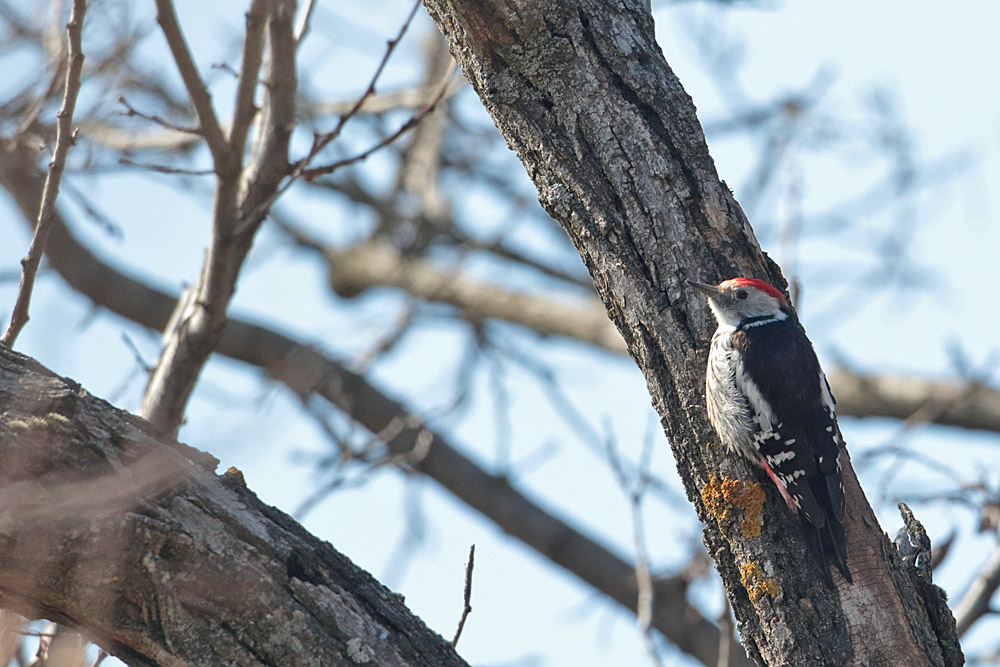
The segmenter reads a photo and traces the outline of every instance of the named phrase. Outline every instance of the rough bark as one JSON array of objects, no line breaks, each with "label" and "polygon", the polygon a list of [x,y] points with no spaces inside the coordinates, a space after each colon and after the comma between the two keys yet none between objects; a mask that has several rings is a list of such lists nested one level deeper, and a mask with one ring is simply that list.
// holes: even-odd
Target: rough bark
[{"label": "rough bark", "polygon": [[30,359],[0,346],[0,553],[0,605],[30,618],[44,617],[71,625],[130,665],[466,665],[447,642],[410,613],[399,598],[326,543],[315,538],[285,514],[260,502],[244,485],[238,471],[214,475],[215,459],[158,434],[148,423],[116,409],[69,380],[54,375]]},{"label": "rough bark", "polygon": [[752,536],[756,512],[725,490],[730,479],[750,490],[758,478],[746,464],[727,457],[716,446],[700,405],[706,344],[714,327],[700,298],[683,287],[685,278],[714,282],[736,275],[751,275],[784,285],[779,269],[760,251],[748,222],[726,186],[718,178],[692,104],[658,48],[646,3],[546,0],[487,1],[427,0],[426,6],[448,40],[454,56],[537,187],[541,204],[566,230],[591,273],[598,292],[646,379],[688,494],[705,526],[704,539],[725,582],[747,652],[764,665],[874,664],[941,665],[944,661],[927,615],[896,554],[879,527],[847,460],[845,479],[849,499],[846,525],[854,586],[838,579],[835,590],[825,586],[807,555],[799,529],[768,484],[760,537]]}]

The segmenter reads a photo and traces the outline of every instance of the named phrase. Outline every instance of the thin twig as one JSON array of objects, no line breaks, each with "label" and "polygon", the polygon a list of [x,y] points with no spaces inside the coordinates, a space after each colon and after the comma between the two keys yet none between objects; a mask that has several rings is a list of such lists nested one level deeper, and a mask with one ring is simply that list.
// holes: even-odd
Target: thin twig
[{"label": "thin twig", "polygon": [[68,43],[67,70],[62,104],[57,116],[57,127],[56,142],[46,176],[34,235],[27,254],[22,261],[23,269],[17,297],[9,325],[0,342],[11,348],[30,317],[28,313],[31,295],[40,260],[54,220],[55,203],[68,152],[76,139],[71,125],[81,84],[81,75],[84,58],[82,50],[82,27],[86,10],[86,0],[73,0],[70,18],[66,26]]},{"label": "thin twig", "polygon": [[619,452],[613,434],[609,433],[605,441],[608,462],[621,490],[627,494],[632,522],[634,544],[636,555],[634,570],[636,585],[636,604],[635,608],[638,625],[652,664],[656,667],[662,667],[662,660],[653,639],[652,627],[655,608],[655,594],[646,544],[642,506],[643,500],[651,479],[649,470],[655,441],[652,428],[647,430],[639,463],[633,477],[626,470],[626,466]]},{"label": "thin twig", "polygon": [[369,97],[375,93],[375,86],[396,47],[406,32],[423,0],[416,0],[395,38],[391,39],[387,42],[387,48],[366,89],[346,114],[341,117],[333,130],[323,135],[319,135],[314,139],[313,146],[305,160],[306,163],[332,141],[340,135],[345,125],[361,108]]},{"label": "thin twig", "polygon": [[365,373],[376,360],[394,350],[407,334],[411,332],[422,304],[419,300],[411,297],[407,299],[405,306],[391,329],[384,334],[356,358],[352,364],[352,370],[359,373]]},{"label": "thin twig", "polygon": [[[424,84],[388,92],[372,94],[362,105],[356,114],[382,114],[392,111],[418,109],[426,105],[430,98],[435,92],[436,79],[430,85]],[[346,114],[356,103],[357,99],[353,97],[346,99],[336,99],[328,101],[306,101],[302,110],[304,118],[312,119],[328,115]],[[456,77],[451,81],[445,97],[449,98],[455,95],[467,84],[463,77]]]},{"label": "thin twig", "polygon": [[433,112],[449,87],[454,67],[448,73],[438,91],[432,99],[429,104],[416,112],[394,132],[364,151],[354,156],[337,161],[328,165],[304,170],[302,175],[306,181],[310,181],[318,176],[328,174],[340,168],[351,165],[364,160],[375,152],[392,143],[401,136],[417,125],[427,116]]},{"label": "thin twig", "polygon": [[174,167],[152,163],[138,162],[125,157],[118,157],[118,164],[125,166],[130,166],[158,173],[176,175],[201,176],[211,175],[215,173],[215,169],[193,169]]},{"label": "thin twig", "polygon": [[451,643],[453,647],[457,646],[467,618],[472,611],[471,604],[471,596],[472,578],[474,563],[475,546],[473,543],[470,548],[465,574],[464,601],[464,606],[455,635]]},{"label": "thin twig", "polygon": [[320,175],[329,173],[335,170],[364,160],[373,153],[391,143],[414,127],[427,115],[432,112],[450,87],[451,71],[428,106],[420,110],[416,113],[395,132],[360,154],[345,159],[326,166],[313,169],[306,168],[314,156],[316,151],[312,150],[297,162],[286,180],[268,197],[242,215],[236,226],[237,234],[244,228],[246,222],[262,215],[301,177],[308,181]]},{"label": "thin twig", "polygon": [[127,117],[137,117],[154,123],[168,130],[174,131],[187,134],[200,134],[198,127],[187,127],[178,125],[170,122],[157,115],[145,113],[140,111],[131,105],[124,96],[119,96],[118,101],[128,110],[121,114]]},{"label": "thin twig", "polygon": [[[255,220],[262,217],[279,198],[302,176],[309,180],[322,173],[329,173],[334,170],[363,160],[377,150],[387,145],[416,125],[428,114],[432,112],[449,88],[450,72],[445,79],[444,84],[427,106],[416,113],[393,134],[363,153],[320,169],[325,170],[308,176],[308,166],[318,153],[341,133],[346,122],[358,112],[365,103],[375,92],[375,86],[389,58],[408,28],[423,0],[417,0],[394,39],[389,40],[386,51],[366,90],[347,113],[340,118],[336,127],[330,133],[315,136],[312,146],[305,156],[297,161],[288,172],[288,177],[282,185],[252,206],[245,206],[235,226],[235,234],[242,234],[245,228]],[[292,49],[292,57],[298,45],[293,38]]]}]

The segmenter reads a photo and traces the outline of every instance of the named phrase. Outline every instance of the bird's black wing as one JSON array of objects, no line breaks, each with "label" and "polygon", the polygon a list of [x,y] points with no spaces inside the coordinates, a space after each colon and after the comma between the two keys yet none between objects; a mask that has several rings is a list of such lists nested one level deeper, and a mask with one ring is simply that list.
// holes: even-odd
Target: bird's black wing
[{"label": "bird's black wing", "polygon": [[758,442],[759,451],[804,517],[823,536],[822,543],[834,551],[835,560],[842,572],[847,572],[842,520],[844,515],[844,496],[839,456],[842,440],[835,418],[833,399],[812,346],[794,316],[785,319],[752,326],[737,332],[737,344],[742,350],[743,371],[755,384],[761,398],[771,408],[771,433],[764,429]]}]

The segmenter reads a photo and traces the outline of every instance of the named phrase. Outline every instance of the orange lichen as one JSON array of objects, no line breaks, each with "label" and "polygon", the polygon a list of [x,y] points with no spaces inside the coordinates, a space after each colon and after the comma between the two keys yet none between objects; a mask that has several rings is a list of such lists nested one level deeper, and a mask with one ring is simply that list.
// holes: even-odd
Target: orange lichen
[{"label": "orange lichen", "polygon": [[225,471],[224,476],[229,479],[244,487],[247,486],[243,472],[237,468],[231,466]]},{"label": "orange lichen", "polygon": [[701,490],[700,494],[703,502],[708,512],[714,516],[719,521],[723,520],[728,516],[729,506],[722,492],[721,484],[715,475],[710,475],[708,482]]},{"label": "orange lichen", "polygon": [[770,597],[775,597],[780,593],[780,589],[774,579],[766,577],[758,564],[750,562],[740,566],[741,578],[741,582],[747,591],[749,598],[752,602],[756,602],[766,595]]},{"label": "orange lichen", "polygon": [[707,483],[701,490],[701,496],[706,508],[721,524],[734,516],[733,509],[739,509],[741,515],[738,520],[741,532],[744,537],[759,537],[763,523],[762,512],[765,494],[760,484],[755,482],[742,482],[736,479],[724,478],[720,479],[712,474]]}]

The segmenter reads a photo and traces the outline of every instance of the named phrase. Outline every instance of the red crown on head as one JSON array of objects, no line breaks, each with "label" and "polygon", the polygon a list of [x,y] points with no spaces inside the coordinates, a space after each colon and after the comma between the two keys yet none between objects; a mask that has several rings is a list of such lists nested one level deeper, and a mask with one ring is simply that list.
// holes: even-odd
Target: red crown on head
[{"label": "red crown on head", "polygon": [[726,282],[734,283],[743,286],[748,286],[753,287],[768,294],[783,303],[786,303],[786,299],[783,293],[769,284],[758,279],[741,277],[738,277]]}]

